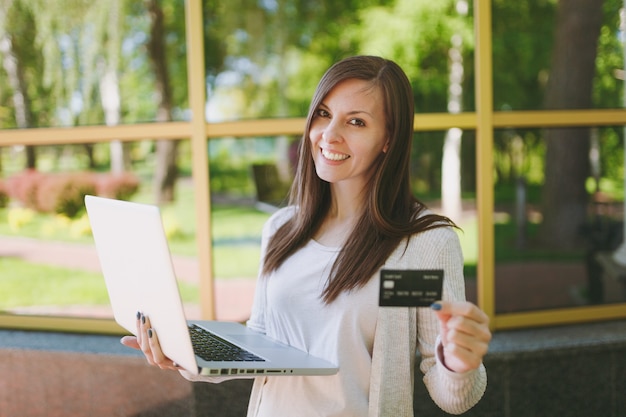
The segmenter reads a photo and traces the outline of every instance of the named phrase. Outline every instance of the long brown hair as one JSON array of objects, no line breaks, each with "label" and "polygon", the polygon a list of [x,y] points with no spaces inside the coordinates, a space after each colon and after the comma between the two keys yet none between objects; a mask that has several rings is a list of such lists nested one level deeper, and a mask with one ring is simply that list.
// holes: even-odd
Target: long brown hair
[{"label": "long brown hair", "polygon": [[359,79],[371,82],[373,87],[379,87],[383,95],[387,137],[389,141],[389,149],[375,160],[363,213],[339,253],[331,270],[329,280],[322,294],[325,302],[330,304],[342,293],[365,285],[402,241],[406,237],[432,228],[455,225],[449,218],[433,214],[420,215],[427,208],[413,196],[410,186],[410,161],[414,114],[413,97],[410,83],[402,69],[392,61],[372,56],[355,56],[339,61],[328,69],[319,82],[309,108],[304,134],[300,142],[298,166],[290,192],[290,204],[298,207],[292,218],[279,228],[269,241],[264,260],[263,273],[268,274],[275,270],[290,256],[305,245],[313,236],[322,223],[330,208],[331,198],[330,185],[316,174],[309,137],[311,121],[317,108],[329,92],[339,83],[348,79]]}]

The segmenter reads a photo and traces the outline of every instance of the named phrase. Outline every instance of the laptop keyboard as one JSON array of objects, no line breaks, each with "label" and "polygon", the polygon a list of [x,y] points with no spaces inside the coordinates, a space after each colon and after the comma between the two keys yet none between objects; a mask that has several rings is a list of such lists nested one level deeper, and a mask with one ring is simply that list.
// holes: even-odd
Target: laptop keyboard
[{"label": "laptop keyboard", "polygon": [[207,361],[236,361],[241,362],[246,361],[265,361],[264,359],[223,339],[216,335],[194,324],[188,326],[195,354]]}]

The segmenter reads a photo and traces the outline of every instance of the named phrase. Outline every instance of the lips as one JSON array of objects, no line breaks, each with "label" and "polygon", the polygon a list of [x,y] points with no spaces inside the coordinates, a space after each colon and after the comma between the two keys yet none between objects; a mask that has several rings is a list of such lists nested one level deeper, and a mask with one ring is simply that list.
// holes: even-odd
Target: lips
[{"label": "lips", "polygon": [[344,154],[340,153],[331,152],[331,151],[323,149],[321,149],[321,152],[324,157],[325,158],[332,161],[341,161],[345,160],[349,158],[349,155]]}]

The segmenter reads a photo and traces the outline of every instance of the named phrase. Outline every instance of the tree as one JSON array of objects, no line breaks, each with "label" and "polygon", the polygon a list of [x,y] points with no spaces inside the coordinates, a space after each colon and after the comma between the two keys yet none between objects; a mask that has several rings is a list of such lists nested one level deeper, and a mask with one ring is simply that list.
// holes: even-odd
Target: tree
[{"label": "tree", "polygon": [[[446,133],[443,146],[441,190],[442,214],[456,221],[460,220],[462,213],[461,176],[461,156],[462,130],[458,128],[450,128]],[[463,36],[455,33],[451,39],[451,46],[448,54],[450,62],[449,77],[450,85],[448,91],[448,111],[452,113],[458,113],[462,110],[463,76],[464,72],[462,48]],[[466,0],[456,0],[456,11],[463,16],[467,15],[468,4]]]},{"label": "tree", "polygon": [[[553,33],[555,28],[556,1],[532,0],[513,2],[506,0],[492,0],[493,20],[492,44],[493,50],[493,105],[495,111],[518,110],[536,110],[542,108],[544,99],[546,79],[549,72]],[[543,181],[543,168],[542,164],[545,148],[538,128],[512,128],[510,129],[499,129],[494,132],[494,170],[497,186],[510,187],[525,183],[533,185]],[[468,76],[467,81],[473,84],[474,76],[472,65],[467,65]],[[474,102],[473,89],[465,89],[468,93],[466,98]],[[538,167],[529,172],[532,167],[532,161],[538,161]]]},{"label": "tree", "polygon": [[[464,86],[464,57],[471,54],[473,47],[471,23],[466,17],[469,10],[469,2],[453,0],[435,2],[424,0],[399,0],[389,7],[376,7],[360,12],[361,21],[354,23],[353,35],[361,53],[381,54],[399,63],[405,70],[413,86],[416,109],[419,113],[438,111],[460,112],[463,108]],[[428,132],[420,136],[424,138],[428,137],[434,140],[422,139],[415,148],[417,166],[414,170],[415,176],[428,186],[426,191],[441,191],[443,213],[457,221],[461,215],[461,149],[463,132],[459,129],[450,129],[444,134],[443,145],[440,132]],[[379,29],[374,32],[369,29],[374,25]]]},{"label": "tree", "polygon": [[[94,124],[102,120],[102,112],[98,102],[98,82],[101,78],[96,64],[101,58],[103,32],[107,27],[108,9],[118,2],[90,2],[86,0],[79,0],[69,3],[65,0],[21,0],[13,2],[6,20],[8,28],[15,28],[22,22],[25,31],[12,42],[14,50],[21,54],[21,67],[26,87],[26,96],[29,100],[32,111],[32,126]],[[94,167],[93,144],[79,145],[87,154],[90,167]],[[15,106],[16,115],[20,116],[22,112],[19,106]]]},{"label": "tree", "polygon": [[[557,128],[545,130],[545,137],[547,148],[545,162],[545,181],[542,193],[543,219],[539,235],[540,240],[549,247],[559,249],[575,248],[581,244],[581,228],[586,221],[588,196],[585,187],[586,180],[589,175],[589,155],[590,133],[588,128]],[[558,7],[555,38],[550,73],[546,91],[545,108],[550,109],[583,109],[592,107],[592,91],[598,40],[602,23],[602,0],[560,0]]]},{"label": "tree", "polygon": [[[172,94],[166,54],[164,15],[160,0],[147,0],[146,4],[150,17],[151,24],[150,29],[150,34],[147,46],[148,52],[154,71],[158,98],[157,121],[164,122],[172,120]],[[174,201],[175,184],[178,176],[177,157],[178,140],[157,140],[156,149],[156,162],[154,180],[156,199],[158,204]]]},{"label": "tree", "polygon": [[[27,74],[27,68],[37,60],[37,51],[35,47],[36,28],[35,21],[32,11],[19,0],[9,2],[1,12],[5,17],[3,24],[4,30],[0,30],[0,53],[3,57],[3,65],[8,77],[10,85],[13,91],[13,103],[17,128],[31,128],[37,126],[36,119],[33,110],[33,104],[29,87],[29,83],[37,83],[42,79],[32,74]],[[36,169],[36,155],[34,146],[26,146],[26,168]],[[38,91],[40,87],[36,85],[31,91]]]},{"label": "tree", "polygon": [[[118,72],[119,68],[119,59],[121,44],[120,35],[122,23],[121,12],[121,0],[110,0],[106,2],[97,2],[93,4],[93,8],[98,8],[101,24],[103,51],[98,67],[102,73],[99,84],[99,90],[101,102],[104,113],[106,125],[111,126],[118,125],[121,119],[121,101]],[[126,170],[130,165],[129,147],[118,140],[112,140],[109,146],[110,152],[111,172],[120,173]]]}]

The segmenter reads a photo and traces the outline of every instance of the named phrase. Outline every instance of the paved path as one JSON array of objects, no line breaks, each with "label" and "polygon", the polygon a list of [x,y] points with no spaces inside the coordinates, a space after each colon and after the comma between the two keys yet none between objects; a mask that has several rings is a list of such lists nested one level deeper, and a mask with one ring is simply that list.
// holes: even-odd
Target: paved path
[{"label": "paved path", "polygon": [[[97,254],[93,245],[88,245],[60,242],[51,242],[27,238],[0,236],[0,257],[11,257],[18,258],[31,263],[42,264],[95,272],[101,271]],[[219,279],[215,281],[216,318],[222,320],[229,320],[242,321],[248,318],[252,302],[255,284],[255,279]],[[173,262],[176,275],[182,281],[194,283],[199,282],[199,272],[197,260],[193,257],[179,256],[173,256]],[[199,306],[189,306],[187,313],[192,318],[199,318]],[[19,310],[26,312],[30,311],[36,313],[38,308]],[[94,312],[95,315],[102,315],[102,312]]]},{"label": "paved path", "polygon": [[[497,312],[510,312],[536,309],[569,307],[584,304],[585,300],[581,298],[581,292],[587,285],[587,272],[584,263],[548,263],[509,263],[496,266],[497,284],[495,290]],[[34,263],[61,266],[66,268],[100,272],[100,267],[94,246],[67,243],[49,242],[33,239],[0,236],[0,257],[7,256],[19,258]],[[216,318],[222,320],[246,321],[250,313],[255,285],[255,279],[218,279],[214,281]],[[180,280],[193,283],[198,281],[198,266],[195,258],[180,256],[173,256],[174,269]],[[79,306],[57,311],[62,314],[82,315],[87,310],[90,316],[110,316],[108,309],[91,309]],[[14,311],[35,314],[42,313],[53,314],[58,312],[48,307],[30,307]],[[466,282],[467,298],[476,303],[476,288],[475,281]],[[188,318],[200,318],[200,313],[198,305],[185,305]]]}]

